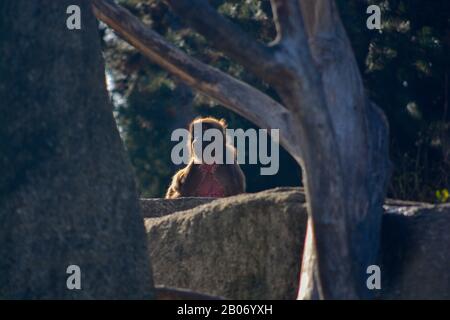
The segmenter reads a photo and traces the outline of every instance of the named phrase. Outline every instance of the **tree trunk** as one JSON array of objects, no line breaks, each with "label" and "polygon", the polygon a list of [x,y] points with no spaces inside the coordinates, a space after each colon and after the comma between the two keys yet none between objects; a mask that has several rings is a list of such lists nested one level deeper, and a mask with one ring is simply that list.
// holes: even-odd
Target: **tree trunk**
[{"label": "tree trunk", "polygon": [[[320,84],[315,85],[322,88],[325,101],[326,109],[323,113],[328,115],[331,129],[325,131],[334,133],[330,145],[317,146],[318,134],[324,128],[316,125],[307,130],[302,153],[311,156],[304,161],[306,191],[309,195],[312,217],[308,224],[308,232],[306,241],[299,295],[300,299],[319,298],[317,289],[322,286],[326,297],[337,298],[370,298],[373,293],[366,288],[367,266],[376,264],[379,247],[382,210],[390,169],[388,147],[388,124],[381,110],[367,99],[360,74],[348,39],[334,1],[324,0],[299,0],[303,16],[305,29],[314,64],[320,74]],[[301,106],[294,107],[302,102],[297,94],[306,94],[299,90],[292,90],[287,97],[291,102],[294,110],[302,110]],[[310,121],[305,114],[295,113],[300,123],[305,123],[304,128]],[[336,253],[330,252],[334,242],[337,247]],[[347,274],[347,279],[335,276]],[[297,76],[300,80],[304,76],[300,72]],[[321,286],[316,282],[319,277],[322,281]],[[337,279],[345,280],[340,284]],[[320,218],[314,223],[316,217]]]},{"label": "tree trunk", "polygon": [[[142,218],[139,211],[134,179],[118,133],[105,87],[104,69],[96,20],[92,13],[90,0],[45,0],[39,1],[15,0],[0,2],[0,245],[0,298],[26,299],[53,298],[63,299],[72,298],[152,298],[154,292]],[[66,8],[73,3],[81,7],[81,30],[68,30],[66,26]],[[66,272],[68,265],[78,265],[81,270],[81,290],[68,290],[66,282],[69,276]]]}]

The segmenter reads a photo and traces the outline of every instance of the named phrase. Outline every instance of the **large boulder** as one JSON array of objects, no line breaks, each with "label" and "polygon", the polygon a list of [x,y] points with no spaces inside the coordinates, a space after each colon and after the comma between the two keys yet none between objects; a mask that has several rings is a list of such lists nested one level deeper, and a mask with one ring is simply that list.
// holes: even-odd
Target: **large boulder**
[{"label": "large boulder", "polygon": [[[302,251],[307,218],[304,193],[298,188],[279,188],[253,194],[246,194],[220,199],[201,199],[198,207],[194,200],[178,200],[184,210],[192,204],[192,209],[173,213],[177,208],[171,200],[153,200],[152,205],[143,207],[144,216],[151,216],[152,207],[158,212],[158,218],[145,218],[155,284],[183,288],[203,293],[235,299],[296,299]],[[384,299],[397,298],[450,298],[450,277],[449,273],[450,259],[450,236],[448,232],[450,225],[450,205],[435,206],[408,202],[388,201],[383,219],[382,250],[380,260],[382,287],[377,296]]]},{"label": "large boulder", "polygon": [[[105,84],[105,73],[97,22],[91,10],[92,2],[87,0],[0,1],[0,299],[147,299],[153,296],[151,270],[145,241],[146,237],[131,166],[118,132]],[[80,7],[82,28],[78,30],[69,30],[66,26],[66,10],[72,4]],[[76,279],[78,270],[66,272],[70,265],[78,265],[81,272],[80,290],[70,288],[71,279]]]},{"label": "large boulder", "polygon": [[293,299],[296,294],[303,240],[305,234],[306,214],[303,204],[305,196],[294,190],[278,190],[253,194],[240,195],[211,202],[186,211],[175,213],[161,218],[145,219],[154,274],[155,283],[176,287],[186,288],[196,291],[229,298],[244,299]]},{"label": "large boulder", "polygon": [[420,204],[407,206],[385,206],[386,212],[383,218],[382,232],[381,255],[382,285],[380,296],[384,299],[450,299],[450,205],[437,205]]}]

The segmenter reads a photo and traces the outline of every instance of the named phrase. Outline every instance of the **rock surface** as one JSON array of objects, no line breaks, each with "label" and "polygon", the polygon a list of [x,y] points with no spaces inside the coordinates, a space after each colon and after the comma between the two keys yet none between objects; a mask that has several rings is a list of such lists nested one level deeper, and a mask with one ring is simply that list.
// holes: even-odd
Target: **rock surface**
[{"label": "rock surface", "polygon": [[[254,194],[246,194],[228,198],[203,200],[210,202],[185,211],[178,212],[157,218],[145,219],[150,252],[156,284],[189,289],[197,292],[234,299],[296,299],[301,258],[306,224],[305,196],[298,188],[279,188]],[[450,205],[436,206],[391,200],[385,206],[386,212],[383,218],[382,251],[380,258],[382,288],[376,297],[383,299],[428,299],[433,298],[450,299],[450,233]],[[150,216],[151,207],[147,206],[143,211],[145,216]]]},{"label": "rock surface", "polygon": [[381,272],[386,275],[382,280],[381,297],[385,299],[450,299],[450,205],[441,205],[437,206],[421,204],[416,206],[402,207],[385,206],[387,212],[384,216],[382,228],[381,259]]},{"label": "rock surface", "polygon": [[147,219],[145,223],[148,235],[155,283],[173,287],[186,288],[195,291],[217,296],[240,299],[293,299],[296,294],[306,219],[306,210],[301,204],[304,200],[304,195],[294,190],[277,190],[254,194],[240,195],[224,199],[219,199],[187,211],[175,213],[161,218]]},{"label": "rock surface", "polygon": [[[45,0],[39,1],[16,0],[0,2],[0,299],[138,299],[151,298],[153,289],[144,228],[131,167],[117,129],[106,89],[104,64],[102,59],[98,23],[92,13],[90,0]],[[71,5],[80,5],[82,30],[69,30],[66,26],[66,10]],[[81,270],[81,290],[69,290],[66,283],[70,275],[65,272],[70,265],[78,265]]]},{"label": "rock surface", "polygon": [[208,203],[216,199],[217,198],[210,198],[204,197],[194,198],[190,198],[165,199],[157,198],[141,199],[140,204],[144,218],[152,218],[161,217],[169,214],[174,212],[186,210],[196,207],[203,204]]}]

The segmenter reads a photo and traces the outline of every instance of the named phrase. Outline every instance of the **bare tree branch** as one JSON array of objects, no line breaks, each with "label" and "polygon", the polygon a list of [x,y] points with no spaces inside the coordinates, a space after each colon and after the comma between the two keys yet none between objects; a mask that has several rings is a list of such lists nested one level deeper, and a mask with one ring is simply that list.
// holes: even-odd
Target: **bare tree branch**
[{"label": "bare tree branch", "polygon": [[342,23],[341,23],[336,3],[332,0],[297,0],[300,5],[302,12],[307,13],[303,15],[307,33],[311,36],[335,35],[341,33]]},{"label": "bare tree branch", "polygon": [[282,40],[287,42],[292,41],[296,42],[299,38],[298,32],[305,33],[300,9],[298,1],[280,0],[271,0],[271,4],[273,13],[273,17],[277,32],[277,37],[274,43],[280,43]]},{"label": "bare tree branch", "polygon": [[[333,106],[327,102],[330,97],[325,89],[322,79],[322,70],[313,57],[306,32],[303,25],[303,18],[313,12],[300,10],[298,4],[288,0],[272,0],[272,6],[277,22],[277,29],[281,33],[279,54],[282,63],[290,66],[292,82],[276,87],[285,104],[289,107],[298,126],[299,142],[304,155],[302,164],[305,189],[308,200],[308,211],[310,218],[302,274],[301,292],[308,292],[307,298],[358,298],[358,292],[354,279],[351,247],[349,242],[351,238],[353,213],[347,202],[347,174],[340,156],[341,152],[335,131],[334,113],[332,116]],[[338,81],[347,81],[347,79],[334,78]],[[324,203],[323,198],[327,199]]]},{"label": "bare tree branch", "polygon": [[241,64],[250,71],[264,80],[270,83],[270,79],[274,79],[278,78],[279,66],[273,55],[272,49],[257,41],[248,35],[237,26],[217,12],[216,10],[209,5],[208,1],[202,0],[165,0],[177,14],[185,20],[199,33],[212,43],[213,46],[226,54],[237,62]]},{"label": "bare tree branch", "polygon": [[262,128],[271,129],[280,129],[280,143],[298,162],[301,158],[301,154],[293,127],[292,118],[288,110],[271,98],[253,87],[199,61],[190,57],[167,41],[158,34],[147,27],[128,11],[110,0],[93,0],[94,13],[97,17],[113,29],[123,38],[154,62],[175,75],[192,87],[227,107]]}]

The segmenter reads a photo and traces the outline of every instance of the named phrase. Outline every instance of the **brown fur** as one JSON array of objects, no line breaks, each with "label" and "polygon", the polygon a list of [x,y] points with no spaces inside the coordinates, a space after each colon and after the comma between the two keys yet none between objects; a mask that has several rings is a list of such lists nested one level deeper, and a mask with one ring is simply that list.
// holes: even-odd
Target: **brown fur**
[{"label": "brown fur", "polygon": [[[193,197],[198,196],[196,192],[202,177],[199,167],[200,165],[194,163],[194,153],[192,144],[193,140],[193,127],[195,123],[201,123],[203,132],[210,128],[215,128],[222,131],[224,139],[224,148],[233,148],[234,155],[235,153],[234,147],[225,145],[225,133],[226,123],[223,119],[219,120],[211,117],[206,118],[198,118],[191,122],[189,129],[191,138],[190,149],[191,158],[188,165],[184,168],[180,170],[173,176],[171,184],[168,189],[166,194],[166,198]],[[238,163],[233,164],[219,164],[215,173],[215,178],[225,188],[225,196],[230,196],[245,192],[245,177]]]}]

